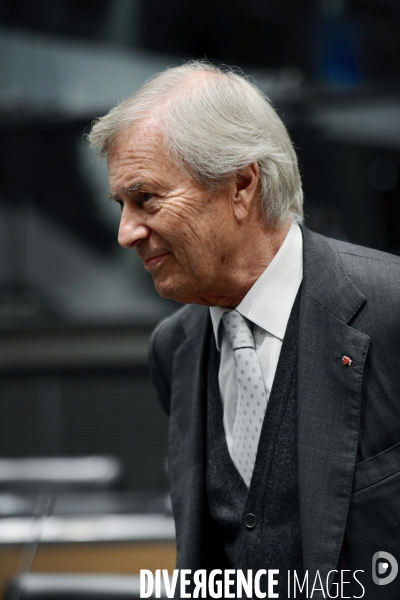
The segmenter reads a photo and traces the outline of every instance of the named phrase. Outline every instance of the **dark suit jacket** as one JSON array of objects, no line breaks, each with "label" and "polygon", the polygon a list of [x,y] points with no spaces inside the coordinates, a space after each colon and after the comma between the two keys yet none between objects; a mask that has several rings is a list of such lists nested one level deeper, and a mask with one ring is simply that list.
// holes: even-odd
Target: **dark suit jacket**
[{"label": "dark suit jacket", "polygon": [[[400,598],[400,574],[393,583],[379,586],[371,582],[372,557],[376,551],[390,552],[400,562],[400,258],[373,250],[329,239],[304,229],[304,272],[300,316],[298,375],[298,469],[304,568],[312,573],[318,570],[323,580],[330,569],[363,569],[360,579],[367,591],[364,598],[380,600]],[[151,337],[150,369],[165,411],[170,415],[169,458],[171,493],[177,533],[177,568],[203,569],[212,548],[205,495],[204,458],[204,406],[206,350],[211,328],[209,310],[205,307],[190,304],[160,323]],[[341,359],[345,354],[353,360],[352,366],[344,366]],[[358,585],[353,594],[362,595]],[[315,593],[312,598],[324,597]]]}]

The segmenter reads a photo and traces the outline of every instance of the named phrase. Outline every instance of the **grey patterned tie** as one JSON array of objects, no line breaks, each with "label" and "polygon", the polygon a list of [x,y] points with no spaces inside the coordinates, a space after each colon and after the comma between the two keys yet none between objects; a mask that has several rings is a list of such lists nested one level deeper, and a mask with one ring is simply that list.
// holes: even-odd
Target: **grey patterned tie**
[{"label": "grey patterned tie", "polygon": [[222,319],[228,338],[232,345],[238,383],[238,393],[236,413],[233,428],[233,441],[231,455],[233,461],[245,483],[249,488],[253,472],[262,425],[266,408],[266,396],[265,387],[259,362],[255,347],[254,337],[245,319],[238,311],[234,310],[223,314]]}]

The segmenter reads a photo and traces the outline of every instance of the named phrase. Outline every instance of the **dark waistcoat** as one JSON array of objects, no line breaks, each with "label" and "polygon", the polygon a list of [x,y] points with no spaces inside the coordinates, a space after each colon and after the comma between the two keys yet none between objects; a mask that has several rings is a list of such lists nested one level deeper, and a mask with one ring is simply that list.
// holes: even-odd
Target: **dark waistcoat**
[{"label": "dark waistcoat", "polygon": [[[222,407],[218,381],[219,354],[216,348],[214,336],[211,337],[207,390],[206,480],[207,499],[214,530],[213,543],[223,548],[229,567],[238,570],[279,569],[279,587],[273,589],[280,592],[280,598],[286,598],[286,575],[288,570],[297,572],[300,577],[303,571],[299,503],[297,464],[297,366],[300,294],[298,293],[288,324],[263,424],[251,483],[249,490],[238,472],[229,454],[225,438]],[[266,577],[261,580],[266,592]]]}]

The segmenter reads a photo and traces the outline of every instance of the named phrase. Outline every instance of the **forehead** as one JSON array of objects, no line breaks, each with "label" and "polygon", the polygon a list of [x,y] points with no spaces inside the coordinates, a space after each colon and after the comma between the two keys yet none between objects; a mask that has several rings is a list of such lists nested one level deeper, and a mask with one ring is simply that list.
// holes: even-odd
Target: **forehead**
[{"label": "forehead", "polygon": [[136,175],[163,173],[165,172],[178,174],[179,172],[177,168],[168,157],[164,149],[162,131],[158,125],[153,123],[145,123],[138,126],[132,127],[122,132],[117,136],[112,145],[108,154],[107,159],[110,181],[117,182],[127,177],[129,178]]},{"label": "forehead", "polygon": [[132,160],[146,158],[158,154],[164,154],[163,145],[163,138],[161,130],[157,127],[149,125],[142,125],[138,127],[131,127],[117,135],[112,144],[108,153],[107,158],[107,163],[117,164],[121,161],[132,159]]}]

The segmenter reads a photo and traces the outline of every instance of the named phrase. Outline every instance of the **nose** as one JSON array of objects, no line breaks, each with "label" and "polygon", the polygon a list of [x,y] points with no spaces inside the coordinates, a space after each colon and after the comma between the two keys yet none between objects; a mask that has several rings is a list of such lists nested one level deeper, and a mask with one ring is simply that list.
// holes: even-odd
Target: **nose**
[{"label": "nose", "polygon": [[140,241],[149,237],[152,230],[146,225],[141,217],[138,213],[138,211],[132,210],[125,206],[122,212],[118,236],[118,243],[125,248],[133,248]]}]

